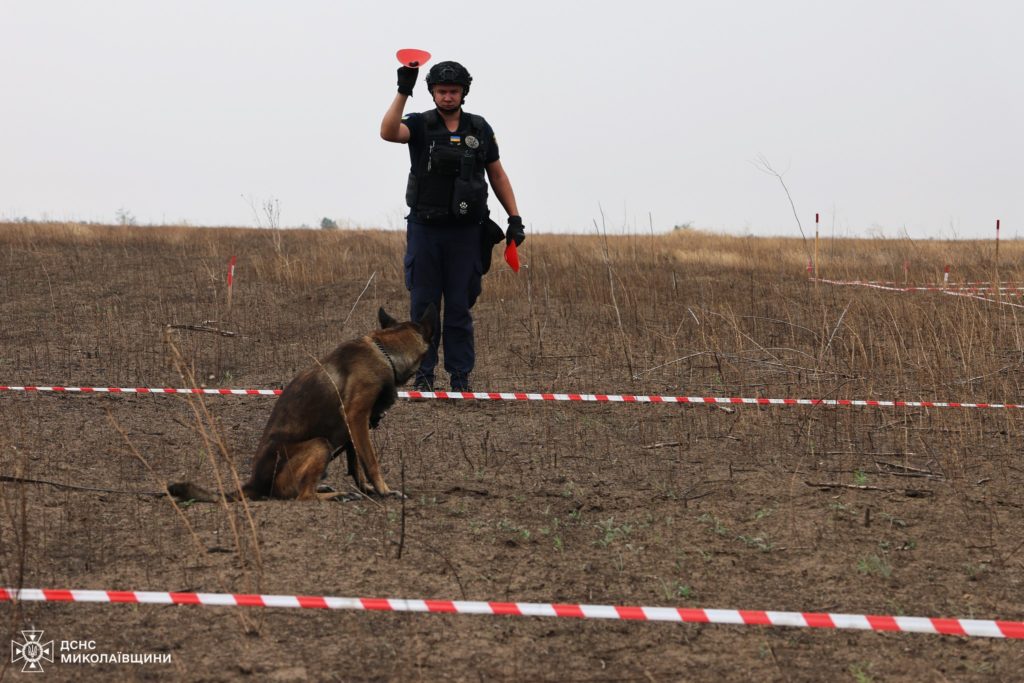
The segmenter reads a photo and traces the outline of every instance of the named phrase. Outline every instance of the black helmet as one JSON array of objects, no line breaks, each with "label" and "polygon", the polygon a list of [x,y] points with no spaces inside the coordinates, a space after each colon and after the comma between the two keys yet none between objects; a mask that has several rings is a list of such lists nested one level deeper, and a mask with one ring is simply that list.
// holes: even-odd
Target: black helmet
[{"label": "black helmet", "polygon": [[463,86],[464,90],[463,97],[469,93],[472,78],[467,69],[457,62],[451,61],[444,61],[436,64],[430,69],[426,77],[426,82],[429,92],[433,93],[433,86],[439,84],[454,84]]}]

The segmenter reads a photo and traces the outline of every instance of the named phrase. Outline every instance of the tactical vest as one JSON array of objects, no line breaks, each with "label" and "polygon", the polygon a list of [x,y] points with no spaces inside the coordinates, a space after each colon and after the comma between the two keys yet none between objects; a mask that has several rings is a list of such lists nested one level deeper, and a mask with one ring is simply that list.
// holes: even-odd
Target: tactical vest
[{"label": "tactical vest", "polygon": [[485,178],[485,160],[489,142],[484,135],[485,125],[482,117],[462,111],[459,130],[453,133],[448,130],[438,112],[433,110],[423,114],[426,132],[425,141],[418,163],[411,169],[406,194],[406,202],[415,218],[429,222],[452,222],[460,224],[479,223],[487,214],[488,187]]}]

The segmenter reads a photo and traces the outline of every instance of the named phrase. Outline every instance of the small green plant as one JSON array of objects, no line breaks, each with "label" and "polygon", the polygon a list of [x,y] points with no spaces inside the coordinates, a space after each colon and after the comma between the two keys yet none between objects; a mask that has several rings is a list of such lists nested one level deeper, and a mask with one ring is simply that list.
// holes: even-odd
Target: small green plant
[{"label": "small green plant", "polygon": [[613,516],[601,521],[594,525],[601,531],[601,537],[597,539],[596,544],[602,547],[607,547],[620,538],[629,536],[633,530],[632,526],[625,524],[616,525]]},{"label": "small green plant", "polygon": [[753,520],[759,520],[764,519],[772,515],[774,511],[772,508],[761,508],[756,511],[753,516]]},{"label": "small green plant", "polygon": [[662,593],[666,601],[670,601],[681,598],[686,599],[694,598],[695,593],[691,586],[685,584],[678,580],[669,582],[659,578]]},{"label": "small green plant", "polygon": [[730,534],[729,529],[716,517],[707,513],[703,513],[699,519],[699,521],[709,525],[713,528],[714,533],[721,536],[726,536]]},{"label": "small green plant", "polygon": [[506,518],[503,518],[497,522],[497,529],[504,532],[509,532],[518,535],[524,541],[528,541],[531,535],[529,529],[517,525]]},{"label": "small green plant", "polygon": [[862,666],[859,664],[852,664],[849,669],[852,676],[856,683],[870,683],[874,680],[868,671],[870,668],[870,664]]},{"label": "small green plant", "polygon": [[866,486],[868,482],[868,477],[863,471],[858,469],[854,471],[853,476],[853,480],[855,485],[860,486]]},{"label": "small green plant", "polygon": [[736,538],[745,544],[762,552],[769,552],[773,547],[772,543],[764,537],[754,537],[741,535]]},{"label": "small green plant", "polygon": [[890,564],[883,558],[876,555],[872,555],[858,560],[857,568],[860,573],[867,575],[877,575],[883,578],[889,578],[893,572]]},{"label": "small green plant", "polygon": [[540,528],[540,533],[545,536],[555,534],[558,530],[562,521],[557,517],[551,517],[551,523]]}]

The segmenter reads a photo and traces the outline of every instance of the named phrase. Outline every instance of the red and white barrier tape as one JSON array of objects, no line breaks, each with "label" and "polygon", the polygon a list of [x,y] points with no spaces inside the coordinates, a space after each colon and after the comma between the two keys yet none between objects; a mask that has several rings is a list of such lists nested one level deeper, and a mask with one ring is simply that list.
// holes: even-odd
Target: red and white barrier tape
[{"label": "red and white barrier tape", "polygon": [[578,401],[582,402],[691,404],[785,406],[834,406],[958,408],[1024,409],[1024,404],[990,403],[973,403],[889,400],[776,398],[639,395],[623,395],[556,393],[457,392],[435,392],[399,391],[399,396],[404,398],[542,401]]},{"label": "red and white barrier tape", "polygon": [[[606,394],[505,392],[411,391],[397,391],[398,398],[411,399],[526,401],[679,404],[786,406],[943,408],[982,409],[1024,409],[1024,404],[985,402],[913,401],[899,400],[780,398]],[[179,388],[113,387],[17,386],[0,385],[0,392],[106,394],[137,395],[173,395],[184,394],[255,396],[277,396],[283,393],[280,389]]]},{"label": "red and white barrier tape", "polygon": [[[912,286],[901,286],[868,281],[841,281],[825,279],[815,279],[819,282],[840,286],[856,286],[887,291],[904,292],[930,291],[948,295],[974,299],[1017,308],[1024,308],[1024,305],[1003,300],[1002,297],[1009,297],[1020,296],[1021,292],[1013,291],[1003,291],[998,294],[990,289],[978,288],[946,288],[931,286],[922,287]],[[989,296],[982,296],[983,292]],[[1001,298],[991,298],[997,296]]]},{"label": "red and white barrier tape", "polygon": [[902,291],[936,291],[953,290],[983,292],[993,292],[997,289],[1001,291],[1024,291],[1024,285],[1015,284],[1010,282],[1003,282],[993,285],[989,282],[981,282],[949,283],[947,279],[943,285],[908,285],[894,281],[874,280],[839,280],[819,278],[812,278],[824,283],[840,285],[861,286],[885,286]]},{"label": "red and white barrier tape", "polygon": [[0,588],[0,601],[25,601],[188,605],[355,610],[363,611],[416,612],[448,614],[558,617],[786,627],[908,632],[962,636],[1023,639],[1024,622],[991,620],[749,610],[509,602],[280,595],[136,591],[26,589]]},{"label": "red and white barrier tape", "polygon": [[79,387],[57,386],[24,386],[0,385],[0,392],[8,391],[15,392],[45,392],[95,394],[147,394],[166,395],[187,394],[258,396],[277,396],[282,393],[282,389],[241,389],[219,388],[125,387]]},{"label": "red and white barrier tape", "polygon": [[811,278],[819,282],[840,286],[856,286],[902,292],[935,292],[956,293],[960,292],[995,295],[997,290],[1004,296],[1022,296],[1024,287],[1010,286],[990,287],[962,285],[903,285],[899,283],[888,281],[836,280],[821,278]]}]

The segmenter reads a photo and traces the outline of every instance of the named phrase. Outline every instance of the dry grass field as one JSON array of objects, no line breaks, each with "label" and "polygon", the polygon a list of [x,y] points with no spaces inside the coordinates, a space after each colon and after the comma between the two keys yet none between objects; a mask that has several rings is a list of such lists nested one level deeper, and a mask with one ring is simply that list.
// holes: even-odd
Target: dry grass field
[{"label": "dry grass field", "polygon": [[[1023,415],[1008,410],[640,405],[400,400],[374,433],[388,483],[407,492],[407,500],[174,506],[165,498],[134,495],[183,478],[213,483],[215,474],[247,476],[250,458],[274,399],[253,397],[0,395],[0,474],[59,484],[0,482],[0,586],[263,593],[653,605],[1010,619],[1024,619],[1024,464],[1020,456]],[[680,230],[664,236],[529,236],[518,276],[496,260],[475,310],[478,356],[475,389],[732,396],[1023,401],[1024,309],[967,298],[816,285],[806,278],[807,250],[801,240],[731,237]],[[7,657],[7,642],[30,624],[54,640],[96,640],[98,651],[170,653],[169,666],[50,664],[50,679],[328,680],[961,681],[1019,680],[1024,658],[1019,641],[868,632],[522,618],[81,604],[0,603],[0,675],[22,679]],[[372,330],[379,305],[404,320],[408,298],[401,271],[404,234],[388,232],[109,227],[57,224],[0,226],[0,385],[279,387],[342,341]],[[895,280],[935,284],[950,263],[953,281],[1020,280],[1024,243],[1005,242],[997,264],[991,243],[840,239],[820,246],[823,277]],[[238,256],[232,308],[227,310],[226,262]],[[208,322],[237,336],[177,328]],[[328,480],[342,489],[350,485],[336,462]]]}]

